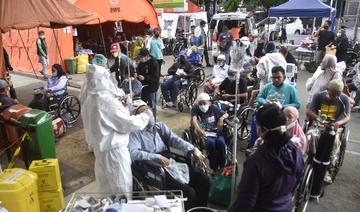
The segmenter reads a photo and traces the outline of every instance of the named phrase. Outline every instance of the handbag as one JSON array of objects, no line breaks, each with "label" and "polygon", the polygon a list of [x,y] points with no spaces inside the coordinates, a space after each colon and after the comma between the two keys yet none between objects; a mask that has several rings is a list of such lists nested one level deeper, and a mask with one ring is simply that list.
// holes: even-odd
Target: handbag
[{"label": "handbag", "polygon": [[231,193],[232,167],[225,167],[222,171],[222,172],[219,171],[215,172],[213,179],[210,186],[209,193],[209,201],[214,202],[212,203],[220,204],[226,206],[230,205],[231,197]]}]

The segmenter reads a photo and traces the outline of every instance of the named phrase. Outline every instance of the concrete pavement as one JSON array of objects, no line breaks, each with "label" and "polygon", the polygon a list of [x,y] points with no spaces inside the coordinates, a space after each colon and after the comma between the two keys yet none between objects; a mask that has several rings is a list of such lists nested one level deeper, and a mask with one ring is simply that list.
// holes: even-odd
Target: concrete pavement
[{"label": "concrete pavement", "polygon": [[[346,154],[344,165],[341,170],[335,183],[327,187],[326,192],[319,205],[311,204],[308,211],[357,211],[360,206],[359,196],[360,197],[359,181],[360,171],[359,162],[360,156],[356,153],[360,152],[360,133],[358,129],[360,113],[353,113],[351,122],[349,125],[351,132],[348,150],[352,152]],[[57,144],[57,156],[60,162],[65,195],[68,195],[77,190],[83,188],[81,191],[87,192],[91,191],[96,193],[96,183],[93,183],[95,179],[93,171],[94,158],[93,154],[88,152],[81,121],[81,119]],[[163,110],[159,107],[158,112],[158,120],[164,122],[172,129],[179,134],[189,126],[190,115],[188,110],[182,113],[172,109]],[[28,104],[32,98],[32,89],[39,87],[45,82],[31,77],[15,73],[11,75],[21,103]],[[305,105],[306,97],[306,92],[304,86],[306,79],[311,75],[306,72],[299,72],[298,89],[303,105]],[[71,82],[76,87],[75,85],[81,85],[81,81],[84,79],[84,75],[73,75]],[[172,57],[167,57],[163,72],[172,64]],[[79,89],[74,88],[70,88],[69,92],[75,95],[79,95]],[[242,155],[238,160],[241,167],[244,160]],[[304,108],[302,105],[301,112],[301,120],[303,120],[304,114]],[[207,67],[206,71],[209,76],[211,70]]]}]

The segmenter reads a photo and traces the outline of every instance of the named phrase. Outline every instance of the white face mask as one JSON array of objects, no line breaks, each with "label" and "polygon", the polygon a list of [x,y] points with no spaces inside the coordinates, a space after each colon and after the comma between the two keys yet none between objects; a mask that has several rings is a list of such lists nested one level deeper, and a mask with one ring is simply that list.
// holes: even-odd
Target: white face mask
[{"label": "white face mask", "polygon": [[149,115],[150,119],[148,125],[148,126],[152,126],[151,127],[155,125],[156,123],[153,113],[151,110],[152,109],[149,109],[145,112]]},{"label": "white face mask", "polygon": [[337,37],[341,37],[341,32],[338,32],[337,35]]},{"label": "white face mask", "polygon": [[199,109],[204,113],[206,113],[208,111],[209,107],[209,105],[207,104],[205,105],[199,105]]},{"label": "white face mask", "polygon": [[293,122],[288,125],[287,124],[287,128],[288,130],[293,128],[294,127],[295,127],[297,121],[295,121]]}]

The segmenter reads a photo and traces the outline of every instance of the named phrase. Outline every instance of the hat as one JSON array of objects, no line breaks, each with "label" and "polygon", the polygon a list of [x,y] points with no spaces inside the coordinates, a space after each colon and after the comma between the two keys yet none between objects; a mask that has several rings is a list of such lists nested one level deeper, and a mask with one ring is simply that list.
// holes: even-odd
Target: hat
[{"label": "hat", "polygon": [[210,101],[210,96],[206,93],[201,93],[197,98],[197,102],[202,101]]},{"label": "hat", "polygon": [[120,50],[119,43],[113,43],[112,45],[111,43],[110,51],[111,53],[118,52]]},{"label": "hat", "polygon": [[93,59],[93,61],[92,59],[93,64],[104,67],[108,66],[107,65],[107,59],[104,55],[100,54],[96,54]]},{"label": "hat", "polygon": [[140,48],[139,56],[144,57],[150,54],[148,50],[146,48],[142,48],[141,50]]},{"label": "hat", "polygon": [[344,87],[344,82],[343,84],[342,80],[338,79],[333,79],[335,80],[332,80],[329,82],[328,89],[334,91],[338,92],[342,92]]},{"label": "hat", "polygon": [[226,59],[226,58],[224,54],[220,54],[217,58],[217,60],[221,60],[225,61]]},{"label": "hat", "polygon": [[147,106],[147,105],[144,101],[140,100],[135,100],[132,102],[132,106],[131,113],[132,115],[136,115],[139,109],[143,106]]},{"label": "hat", "polygon": [[0,79],[0,89],[3,89],[9,86],[8,82],[2,79]]}]

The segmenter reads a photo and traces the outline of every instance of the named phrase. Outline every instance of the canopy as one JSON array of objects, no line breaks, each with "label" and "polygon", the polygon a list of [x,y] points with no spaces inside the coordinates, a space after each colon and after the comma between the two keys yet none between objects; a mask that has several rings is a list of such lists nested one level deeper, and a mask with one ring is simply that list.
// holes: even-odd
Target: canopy
[{"label": "canopy", "polygon": [[97,19],[97,16],[89,13],[83,10],[78,8],[70,2],[66,0],[10,0],[4,0],[0,2],[0,28],[3,33],[8,31],[11,29],[28,29],[40,26],[45,27],[62,27],[72,25],[77,25],[86,23],[92,20]]},{"label": "canopy", "polygon": [[325,4],[319,0],[289,0],[289,1],[276,7],[271,7],[269,10],[269,16],[272,17],[335,17],[336,10],[333,8]]},{"label": "canopy", "polygon": [[[99,14],[101,22],[114,21],[125,21],[135,23],[139,23],[144,22],[150,25],[151,28],[160,27],[157,19],[157,15],[153,6],[148,0],[90,0],[77,0],[74,4],[85,10]],[[99,23],[98,20],[90,22],[90,24],[95,24]]]},{"label": "canopy", "polygon": [[[46,27],[60,27],[70,25],[77,25],[86,23],[92,20],[97,19],[96,15],[87,12],[78,8],[69,1],[61,0],[10,0],[6,0],[0,1],[0,28],[3,33],[8,31],[11,29],[29,29],[41,26]],[[0,34],[0,78],[5,78],[5,70],[3,53],[2,49],[3,45],[2,34]],[[14,35],[14,39],[19,37]]]}]

